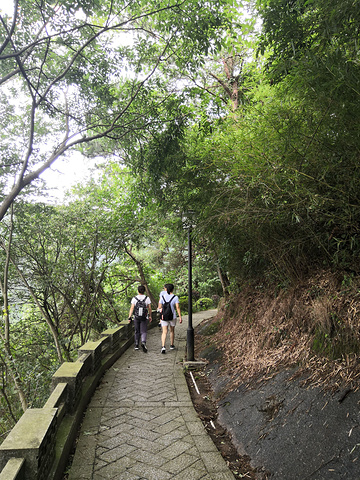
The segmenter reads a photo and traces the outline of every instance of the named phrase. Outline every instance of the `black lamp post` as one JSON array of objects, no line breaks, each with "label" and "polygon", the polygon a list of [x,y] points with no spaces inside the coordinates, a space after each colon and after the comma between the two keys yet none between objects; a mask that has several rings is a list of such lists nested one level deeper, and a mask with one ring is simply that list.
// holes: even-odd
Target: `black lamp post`
[{"label": "black lamp post", "polygon": [[187,340],[187,361],[194,361],[194,331],[192,323],[192,224],[188,228],[188,317]]},{"label": "black lamp post", "polygon": [[187,211],[183,217],[183,221],[184,225],[188,230],[188,317],[187,340],[187,361],[194,361],[194,330],[192,322],[192,235],[194,211]]}]

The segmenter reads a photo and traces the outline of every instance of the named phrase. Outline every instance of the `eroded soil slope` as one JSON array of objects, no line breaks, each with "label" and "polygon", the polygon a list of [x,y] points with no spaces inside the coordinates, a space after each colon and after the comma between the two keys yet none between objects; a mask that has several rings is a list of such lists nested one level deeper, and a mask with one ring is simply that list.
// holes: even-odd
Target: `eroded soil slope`
[{"label": "eroded soil slope", "polygon": [[262,283],[248,287],[222,307],[216,317],[199,326],[196,332],[196,356],[207,360],[208,365],[204,371],[212,386],[220,423],[228,430],[239,453],[248,457],[257,477],[286,480],[360,478],[360,398],[359,385],[360,371],[358,350],[359,336],[360,288],[356,278],[344,274],[335,276],[328,272],[319,272],[295,288],[279,290]]}]

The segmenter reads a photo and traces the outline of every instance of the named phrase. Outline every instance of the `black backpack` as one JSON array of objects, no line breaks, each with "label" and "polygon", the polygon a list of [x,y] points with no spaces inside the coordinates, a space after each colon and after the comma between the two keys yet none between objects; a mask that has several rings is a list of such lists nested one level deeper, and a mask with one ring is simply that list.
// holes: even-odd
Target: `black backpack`
[{"label": "black backpack", "polygon": [[134,307],[134,316],[140,318],[144,319],[147,318],[147,307],[146,302],[147,296],[144,296],[146,297],[142,300],[138,299],[138,297],[134,297],[137,301]]},{"label": "black backpack", "polygon": [[176,295],[172,295],[172,297],[167,301],[164,300],[164,297],[162,297],[162,320],[166,321],[170,321],[174,319],[173,313],[171,307],[171,302],[175,296]]}]

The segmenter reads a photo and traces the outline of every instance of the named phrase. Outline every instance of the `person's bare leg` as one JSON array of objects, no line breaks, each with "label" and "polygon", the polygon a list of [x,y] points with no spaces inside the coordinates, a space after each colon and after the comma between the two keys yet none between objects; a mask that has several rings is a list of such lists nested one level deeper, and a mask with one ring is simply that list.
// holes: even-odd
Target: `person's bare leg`
[{"label": "person's bare leg", "polygon": [[165,347],[166,338],[168,330],[168,326],[163,326],[162,329],[162,333],[161,337],[162,347]]},{"label": "person's bare leg", "polygon": [[175,336],[174,334],[175,328],[174,326],[170,326],[170,345],[174,345],[174,340]]}]

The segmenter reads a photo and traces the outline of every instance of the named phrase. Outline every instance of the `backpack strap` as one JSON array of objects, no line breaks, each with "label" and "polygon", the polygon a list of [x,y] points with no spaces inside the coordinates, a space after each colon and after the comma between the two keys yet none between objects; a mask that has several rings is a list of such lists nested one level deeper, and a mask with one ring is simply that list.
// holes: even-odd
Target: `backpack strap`
[{"label": "backpack strap", "polygon": [[140,301],[144,301],[145,302],[148,297],[146,295],[145,298],[142,300],[140,300],[137,296],[133,297],[138,301],[136,302]]},{"label": "backpack strap", "polygon": [[[171,303],[173,299],[174,297],[175,299],[175,297],[174,293],[167,303],[171,304]],[[161,294],[161,297],[163,301],[162,305],[163,304],[166,303],[166,302],[163,296]]]}]

